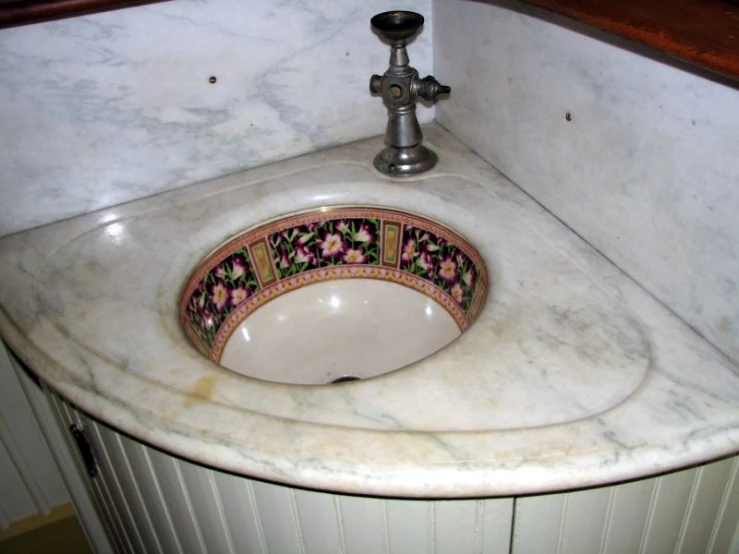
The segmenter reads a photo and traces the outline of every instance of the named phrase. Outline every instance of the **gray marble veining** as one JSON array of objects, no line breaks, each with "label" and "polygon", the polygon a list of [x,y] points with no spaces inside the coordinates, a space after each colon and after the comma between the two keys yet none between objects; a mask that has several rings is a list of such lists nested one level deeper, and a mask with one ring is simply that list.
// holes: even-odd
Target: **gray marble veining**
[{"label": "gray marble veining", "polygon": [[[398,184],[373,170],[370,162],[382,139],[377,138],[256,169],[6,237],[0,241],[0,334],[10,347],[50,385],[85,411],[140,439],[199,462],[256,477],[318,489],[412,497],[450,497],[504,495],[580,487],[648,475],[734,453],[739,444],[739,370],[727,358],[526,195],[438,126],[426,128],[427,142],[440,154],[440,166],[422,177]],[[278,385],[237,375],[206,361],[188,342],[177,322],[178,295],[185,278],[206,253],[230,236],[257,223],[292,211],[340,204],[366,204],[405,208],[444,222],[464,234],[481,253],[491,274],[491,291],[483,311],[473,327],[449,347],[400,371],[340,386]]]},{"label": "gray marble veining", "polygon": [[[430,0],[362,2],[355,0],[261,2],[229,0],[181,0],[1,31],[0,45],[0,236],[10,233],[307,152],[381,133],[384,129],[384,106],[368,92],[369,75],[387,67],[388,49],[371,31],[369,20],[376,12],[401,7],[426,14],[428,24],[411,46],[414,65],[425,74],[432,71],[432,17]],[[433,108],[419,108],[421,121],[433,120]]]},{"label": "gray marble veining", "polygon": [[739,90],[551,23],[541,12],[516,1],[498,0],[488,2],[437,0],[434,5],[437,32],[434,40],[436,77],[455,84],[455,94],[437,107],[437,120],[663,301],[735,360],[739,360],[739,158],[736,147],[739,124]]}]

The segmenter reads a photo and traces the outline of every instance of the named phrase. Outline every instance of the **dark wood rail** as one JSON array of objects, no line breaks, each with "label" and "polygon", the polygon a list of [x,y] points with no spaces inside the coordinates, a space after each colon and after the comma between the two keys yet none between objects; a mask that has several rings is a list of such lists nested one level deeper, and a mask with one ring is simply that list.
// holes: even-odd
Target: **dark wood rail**
[{"label": "dark wood rail", "polygon": [[151,3],[163,0],[0,0],[0,28],[15,26],[105,11],[143,4]]},{"label": "dark wood rail", "polygon": [[734,79],[739,79],[739,0],[523,0],[527,3],[598,28],[606,32],[638,42],[667,53],[675,57]]}]

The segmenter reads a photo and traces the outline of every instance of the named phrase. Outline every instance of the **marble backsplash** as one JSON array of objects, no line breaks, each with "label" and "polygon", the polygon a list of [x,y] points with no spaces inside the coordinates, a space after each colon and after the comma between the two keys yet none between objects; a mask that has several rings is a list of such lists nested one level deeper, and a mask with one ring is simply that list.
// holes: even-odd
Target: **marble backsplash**
[{"label": "marble backsplash", "polygon": [[[329,0],[325,2],[236,0],[181,0],[0,31],[0,236],[206,179],[384,132],[386,118],[381,99],[369,95],[369,75],[385,71],[390,51],[371,30],[369,20],[374,13],[397,8],[415,10],[427,16],[426,28],[409,47],[412,64],[424,75],[432,72],[431,0]],[[424,123],[434,119],[433,109],[419,107],[419,119]]]},{"label": "marble backsplash", "polygon": [[437,119],[707,337],[732,358],[739,358],[739,89],[717,82],[551,22],[557,20],[520,3],[501,0],[475,1],[435,0],[435,77],[455,88],[453,96],[437,105]]}]

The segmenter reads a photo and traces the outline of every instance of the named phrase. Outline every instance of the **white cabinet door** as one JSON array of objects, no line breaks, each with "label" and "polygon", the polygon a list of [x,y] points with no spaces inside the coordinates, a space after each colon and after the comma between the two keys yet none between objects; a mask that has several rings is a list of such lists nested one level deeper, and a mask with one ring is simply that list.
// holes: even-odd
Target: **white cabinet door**
[{"label": "white cabinet door", "polygon": [[[111,539],[119,552],[175,554],[183,553],[340,554],[509,554],[696,554],[700,553],[739,554],[736,531],[739,514],[739,458],[731,458],[687,470],[624,484],[565,493],[512,498],[431,501],[370,498],[303,490],[229,474],[183,460],[139,442],[79,413],[51,392],[49,397],[65,428],[74,423],[82,427],[98,462],[99,474],[87,480]],[[87,468],[78,454],[78,470],[84,474]]]},{"label": "white cabinet door", "polygon": [[70,427],[74,425],[89,438],[89,431],[80,415],[58,396],[45,389],[47,399],[59,427],[56,431],[58,439],[63,440],[63,448],[69,453],[74,467],[73,471],[81,487],[85,487],[90,502],[108,542],[108,551],[124,554],[136,552],[132,547],[127,535],[122,529],[121,522],[111,498],[104,475],[100,474],[93,477],[89,474],[87,465],[81,454],[79,447],[70,433]]},{"label": "white cabinet door", "polygon": [[732,544],[739,519],[739,484],[737,477],[739,458],[735,457],[702,466],[661,476],[619,485],[566,493],[519,498],[516,502],[512,552],[516,554],[668,554],[738,554],[739,544]]},{"label": "white cabinet door", "polygon": [[[53,393],[47,393],[65,429],[75,423],[83,430],[97,461],[99,473],[87,480],[112,541],[119,552],[170,554],[208,553],[245,554],[417,554],[496,554],[509,552],[513,499],[498,499],[441,501],[397,500],[340,495],[299,489],[255,480],[219,471],[186,461],[143,444],[83,415]],[[87,471],[81,455],[77,454],[78,470],[84,475]]]}]

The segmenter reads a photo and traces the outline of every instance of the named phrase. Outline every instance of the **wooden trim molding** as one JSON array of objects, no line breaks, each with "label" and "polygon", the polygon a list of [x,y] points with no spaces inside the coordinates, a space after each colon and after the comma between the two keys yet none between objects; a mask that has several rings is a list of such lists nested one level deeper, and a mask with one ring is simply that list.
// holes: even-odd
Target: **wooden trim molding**
[{"label": "wooden trim molding", "polygon": [[526,3],[600,29],[608,33],[623,37],[667,53],[677,58],[733,79],[739,79],[739,0],[522,0]]},{"label": "wooden trim molding", "polygon": [[0,0],[0,28],[10,27],[106,11],[167,0]]}]

